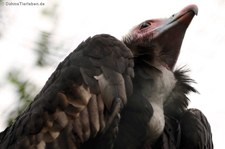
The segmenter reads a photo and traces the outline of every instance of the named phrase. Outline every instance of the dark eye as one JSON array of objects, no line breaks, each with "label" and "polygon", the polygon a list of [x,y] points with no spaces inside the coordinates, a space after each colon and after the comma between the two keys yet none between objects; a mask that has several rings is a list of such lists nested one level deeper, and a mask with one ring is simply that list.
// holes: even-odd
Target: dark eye
[{"label": "dark eye", "polygon": [[140,25],[140,30],[141,30],[152,25],[151,24],[150,22],[145,22]]}]

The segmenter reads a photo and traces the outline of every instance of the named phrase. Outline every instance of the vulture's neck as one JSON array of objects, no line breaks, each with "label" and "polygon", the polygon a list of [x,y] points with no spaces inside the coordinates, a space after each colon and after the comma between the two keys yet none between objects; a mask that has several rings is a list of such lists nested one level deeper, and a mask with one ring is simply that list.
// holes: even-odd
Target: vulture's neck
[{"label": "vulture's neck", "polygon": [[163,131],[165,125],[164,110],[163,106],[166,100],[175,86],[176,82],[176,80],[173,73],[165,67],[161,65],[157,65],[153,66],[146,62],[144,62],[141,66],[135,67],[135,79],[142,95],[145,97],[152,106],[153,110],[153,115],[148,123],[148,128],[149,140],[153,143],[160,136]]},{"label": "vulture's neck", "polygon": [[191,86],[191,83],[195,83],[187,74],[188,71],[189,73],[189,70],[185,70],[184,68],[180,68],[173,72],[175,78],[177,81],[174,88],[164,103],[164,112],[166,116],[172,117],[176,119],[178,119],[182,116],[183,112],[187,109],[189,100],[187,96],[190,92],[193,92],[198,93],[198,92],[195,88]]}]

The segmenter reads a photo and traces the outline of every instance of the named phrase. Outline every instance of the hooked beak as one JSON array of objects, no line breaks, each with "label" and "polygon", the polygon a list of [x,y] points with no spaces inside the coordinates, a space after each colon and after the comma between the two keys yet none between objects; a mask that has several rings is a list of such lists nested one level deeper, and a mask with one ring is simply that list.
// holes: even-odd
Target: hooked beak
[{"label": "hooked beak", "polygon": [[171,16],[171,17],[160,22],[159,26],[152,30],[153,32],[152,42],[156,42],[158,46],[159,46],[161,50],[160,51],[161,60],[165,62],[165,63],[169,69],[173,70],[179,55],[182,43],[186,30],[191,22],[194,16],[198,14],[198,9],[196,5],[189,5],[183,9],[178,13]]}]

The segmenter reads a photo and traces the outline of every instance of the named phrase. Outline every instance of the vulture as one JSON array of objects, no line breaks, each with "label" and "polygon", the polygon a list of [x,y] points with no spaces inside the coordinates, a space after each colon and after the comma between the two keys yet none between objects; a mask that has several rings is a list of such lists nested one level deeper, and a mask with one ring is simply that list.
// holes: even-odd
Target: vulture
[{"label": "vulture", "polygon": [[194,81],[186,75],[188,70],[183,67],[175,70],[175,65],[177,61],[182,43],[186,30],[193,18],[198,12],[197,6],[193,5],[189,5],[176,14],[167,19],[154,19],[145,21],[132,29],[128,35],[124,36],[121,41],[112,36],[107,34],[101,34],[90,37],[84,41],[59,64],[42,89],[23,113],[18,116],[13,124],[0,133],[0,148],[3,149],[114,149],[212,149],[213,145],[211,129],[207,119],[201,111],[197,109],[189,109],[188,104],[189,100],[187,94],[191,92],[197,92],[191,85]]}]

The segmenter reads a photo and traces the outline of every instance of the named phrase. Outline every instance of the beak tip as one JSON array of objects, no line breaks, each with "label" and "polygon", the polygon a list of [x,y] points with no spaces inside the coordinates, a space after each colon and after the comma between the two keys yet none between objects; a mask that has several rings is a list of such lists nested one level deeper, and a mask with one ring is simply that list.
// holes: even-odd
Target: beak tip
[{"label": "beak tip", "polygon": [[186,7],[189,11],[190,10],[193,11],[195,15],[198,15],[198,6],[194,4],[192,4]]},{"label": "beak tip", "polygon": [[193,4],[187,6],[182,10],[181,11],[182,13],[186,12],[190,12],[190,11],[194,13],[196,15],[198,15],[198,9],[197,5]]}]

